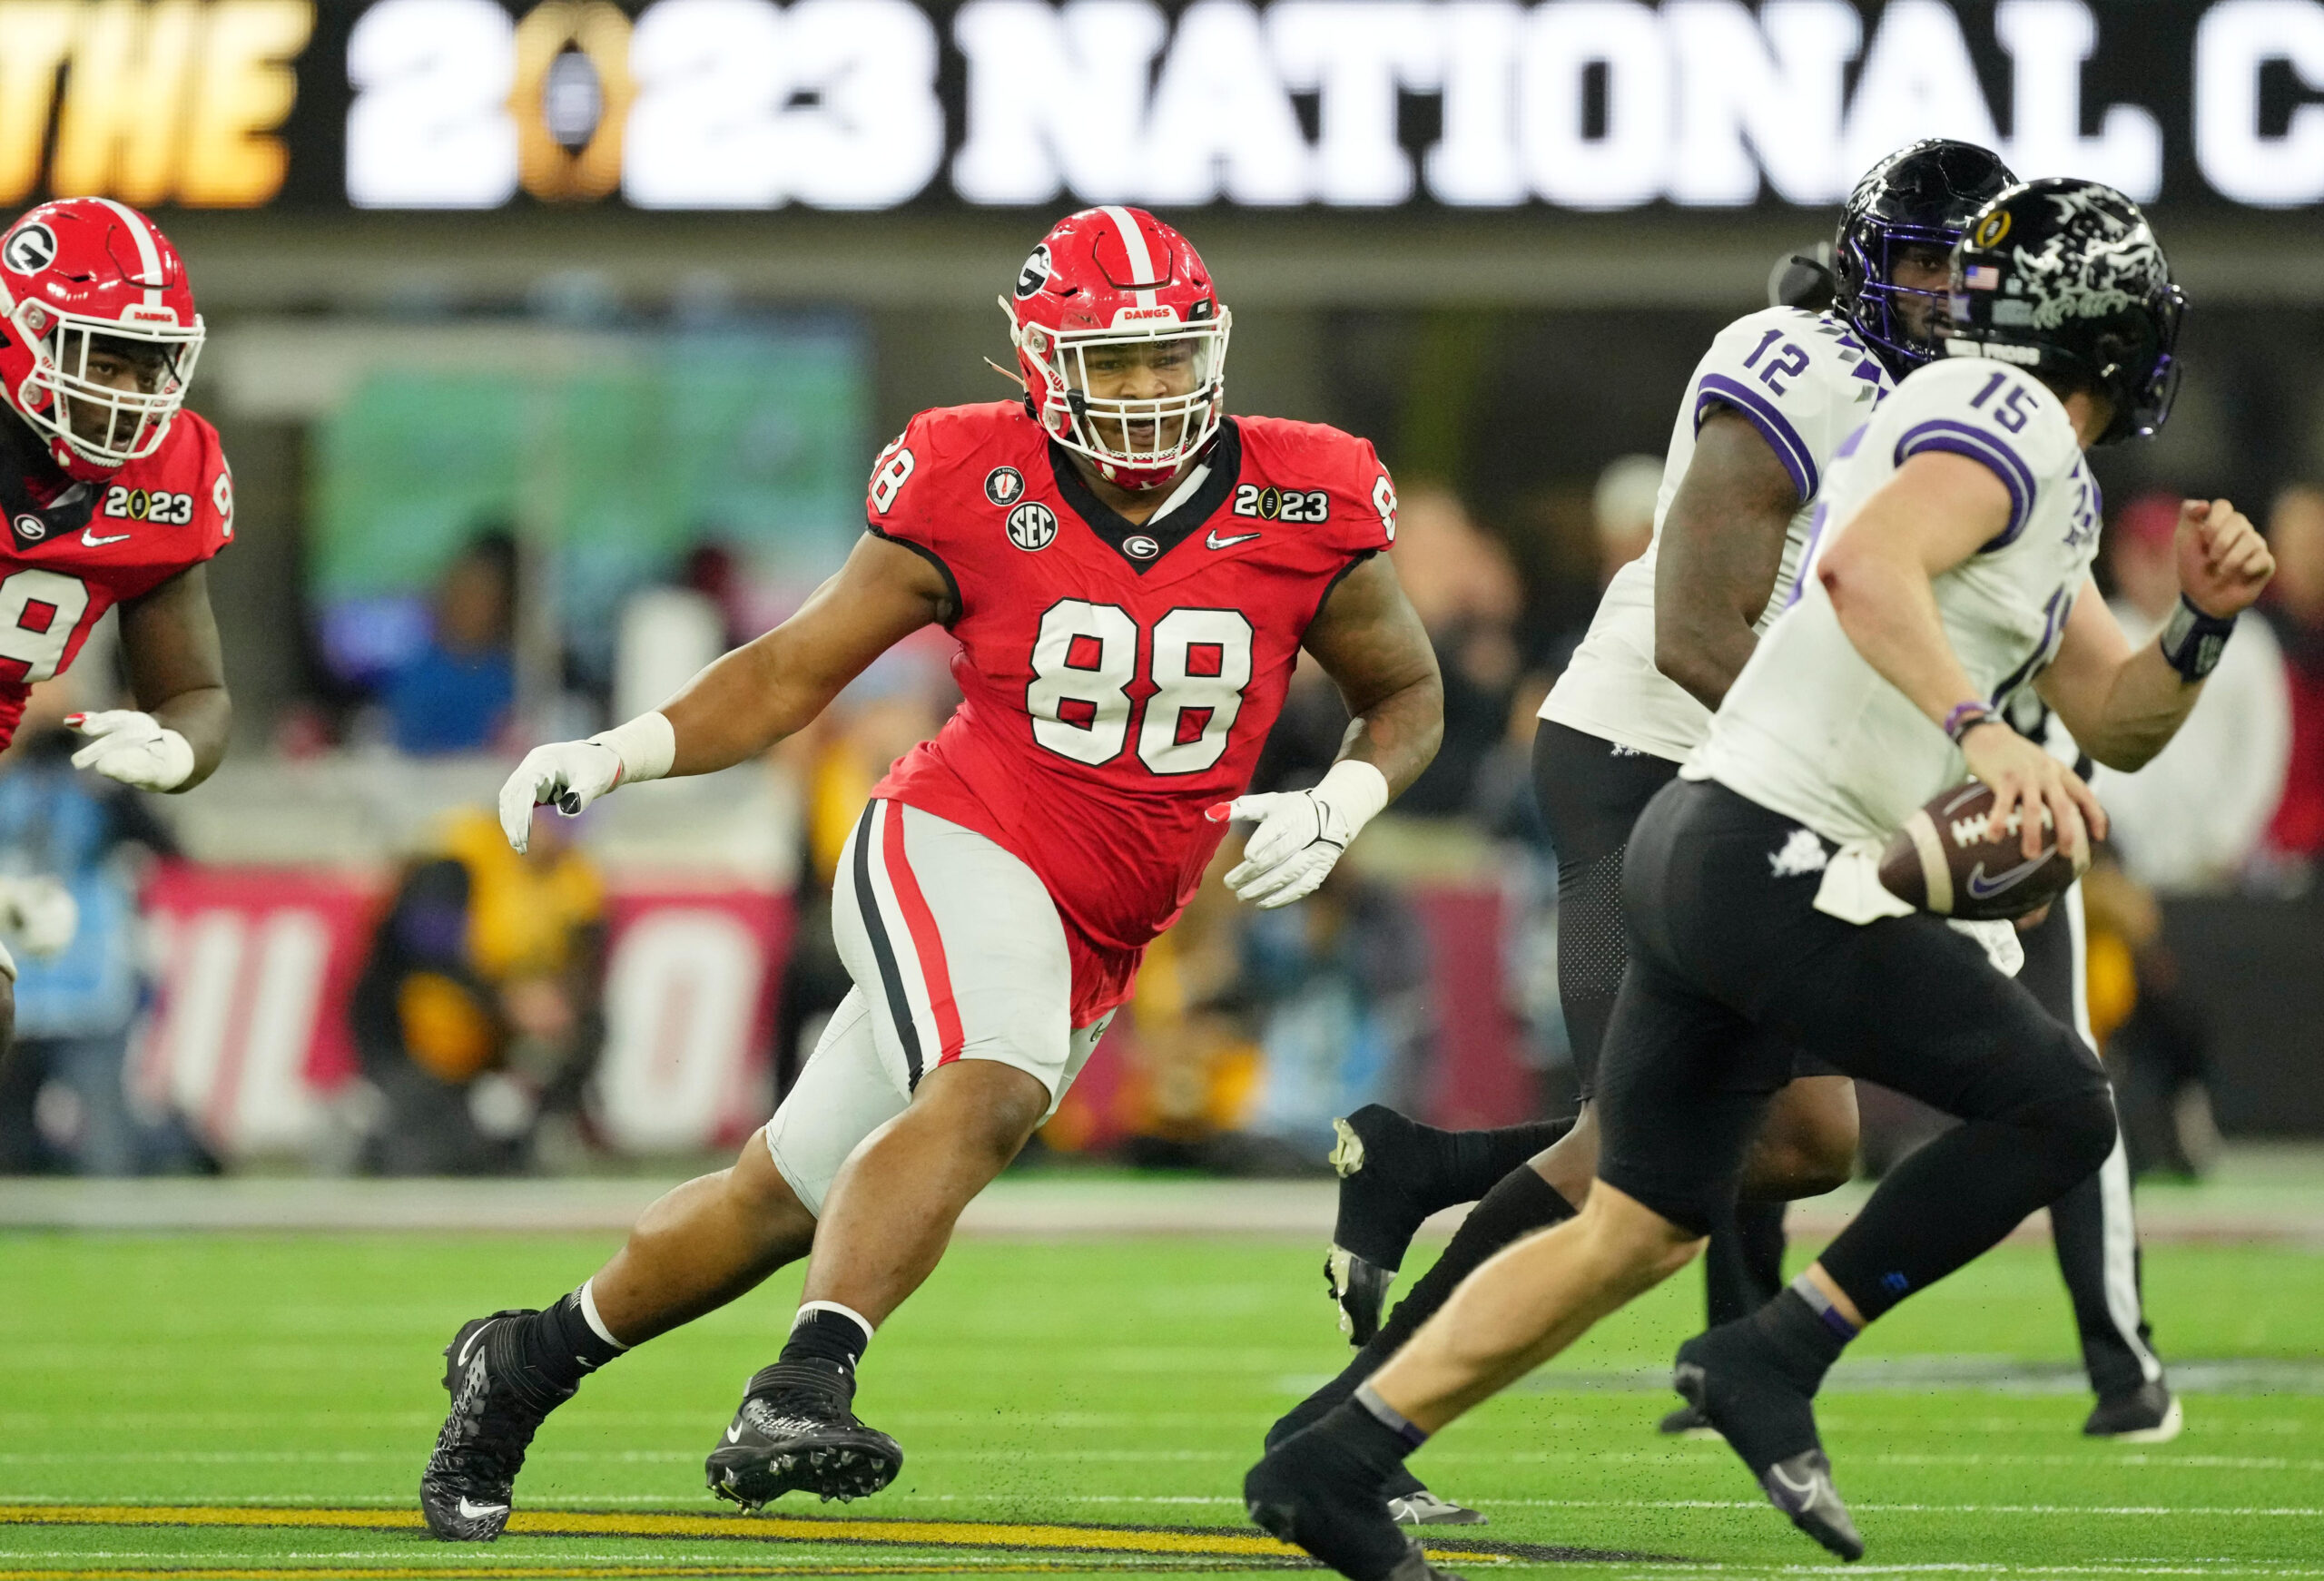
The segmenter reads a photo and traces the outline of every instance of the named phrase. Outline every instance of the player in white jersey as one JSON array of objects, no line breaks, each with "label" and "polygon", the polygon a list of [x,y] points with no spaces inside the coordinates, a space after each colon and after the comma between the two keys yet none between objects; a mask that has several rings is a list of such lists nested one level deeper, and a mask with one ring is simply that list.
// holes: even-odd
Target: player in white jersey
[{"label": "player in white jersey", "polygon": [[1848,1338],[1899,1301],[1964,1264],[2102,1165],[2117,1136],[2105,1081],[2089,1047],[1966,937],[1886,895],[1874,876],[1879,845],[1909,812],[1969,771],[1994,790],[1996,820],[2024,811],[2026,856],[2039,855],[2044,808],[2070,855],[2103,831],[2103,811],[2073,771],[2003,722],[2002,706],[2032,685],[2098,761],[2132,768],[2161,749],[2184,718],[2233,625],[2273,571],[2264,543],[2225,501],[2188,503],[2179,534],[2181,614],[2156,642],[2134,652],[2088,580],[2099,517],[2082,449],[2152,430],[2167,414],[2181,300],[2145,220],[2130,200],[2099,184],[2053,179],[2009,189],[1975,218],[1952,262],[1948,358],[1906,378],[1836,466],[1792,604],[1756,647],[1679,781],[1659,792],[1631,837],[1622,891],[1634,944],[1600,1069],[1599,1174],[1579,1218],[1493,1258],[1347,1402],[1275,1448],[1245,1484],[1254,1518],[1360,1581],[1424,1568],[1387,1516],[1378,1490],[1411,1448],[1690,1260],[1734,1193],[1770,1094],[1789,1079],[1796,1047],[1963,1118],[1894,1171],[1816,1264],[1765,1308],[1680,1347],[1677,1379],[1795,1523],[1846,1558],[1863,1553],[1815,1430],[1812,1395]]},{"label": "player in white jersey", "polygon": [[[1992,152],[1957,142],[1930,139],[1896,152],[1867,172],[1846,204],[1835,242],[1837,281],[1826,272],[1816,308],[1776,306],[1738,319],[1717,336],[1691,377],[1673,424],[1649,548],[1612,578],[1585,641],[1542,708],[1534,756],[1535,786],[1559,859],[1559,990],[1584,1106],[1573,1132],[1536,1124],[1464,1134],[1436,1132],[1375,1105],[1343,1120],[1341,1213],[1327,1270],[1358,1352],[1346,1370],[1275,1423],[1269,1442],[1290,1436],[1348,1397],[1494,1251],[1575,1213],[1597,1168],[1593,1082],[1600,1043],[1630,952],[1618,894],[1623,852],[1637,818],[1708,730],[1711,711],[1788,598],[1835,454],[1903,375],[1935,355],[1951,250],[1968,219],[2014,179]],[[1780,1289],[1784,1201],[1824,1193],[1848,1177],[1857,1144],[1853,1082],[1805,1056],[1758,1137],[1735,1214],[1717,1226],[1707,1267],[1711,1323],[1747,1314]],[[1429,1211],[1472,1200],[1480,1203],[1436,1263],[1381,1326],[1383,1297],[1413,1232]],[[1399,1518],[1416,1524],[1482,1518],[1433,1494],[1402,1468],[1387,1490]],[[2120,1340],[2102,1341],[2116,1390],[2136,1391],[2147,1380],[2137,1359],[2112,1365]],[[1689,1407],[1666,1418],[1665,1430],[1708,1429]]]}]

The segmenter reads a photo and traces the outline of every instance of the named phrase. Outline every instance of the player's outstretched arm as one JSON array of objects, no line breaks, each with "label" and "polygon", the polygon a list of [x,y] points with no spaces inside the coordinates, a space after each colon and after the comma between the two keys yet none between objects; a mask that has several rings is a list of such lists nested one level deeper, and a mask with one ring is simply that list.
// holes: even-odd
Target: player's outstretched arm
[{"label": "player's outstretched arm", "polygon": [[584,741],[556,742],[535,749],[503,786],[498,805],[504,830],[516,850],[527,849],[532,808],[549,803],[571,816],[622,782],[714,771],[752,758],[812,721],[842,688],[887,649],[920,627],[955,617],[947,580],[928,559],[893,542],[867,533],[844,565],[783,624],[712,663],[664,707]]},{"label": "player's outstretched arm", "polygon": [[1210,815],[1257,821],[1240,863],[1225,879],[1236,897],[1271,909],[1313,893],[1366,821],[1413,781],[1435,755],[1443,732],[1443,686],[1432,644],[1385,555],[1374,555],[1339,579],[1305,635],[1304,644],[1331,675],[1353,717],[1335,765],[1315,788],[1298,792],[1244,796]]},{"label": "player's outstretched arm", "polygon": [[1335,683],[1353,719],[1339,758],[1372,764],[1387,782],[1389,800],[1401,794],[1433,760],[1443,735],[1443,682],[1433,646],[1386,555],[1376,555],[1340,578],[1304,636],[1304,645]]},{"label": "player's outstretched arm", "polygon": [[68,716],[67,723],[89,740],[74,756],[73,763],[142,789],[168,792],[187,790],[208,778],[225,755],[231,716],[218,631],[207,594],[205,567],[196,563],[121,607],[121,638],[135,708]]},{"label": "player's outstretched arm", "polygon": [[2070,614],[2056,658],[2036,682],[2036,688],[2093,759],[2113,769],[2134,771],[2161,751],[2185,721],[2222,650],[2237,616],[2255,602],[2273,574],[2274,562],[2263,537],[2227,500],[2183,501],[2175,540],[2182,600],[2158,639],[2134,651],[2093,584],[2086,581]]},{"label": "player's outstretched arm", "polygon": [[1799,507],[1798,487],[1758,427],[1731,407],[1718,406],[1705,417],[1689,466],[1661,525],[1654,583],[1656,668],[1714,711],[1757,645],[1754,624],[1765,608],[1779,574],[1789,522]]},{"label": "player's outstretched arm", "polygon": [[[1913,455],[1862,508],[1819,558],[1816,569],[1847,637],[1867,663],[1960,743],[1971,772],[1995,792],[1992,817],[2001,824],[2021,807],[2046,805],[2069,857],[2084,851],[2090,830],[2103,838],[2106,818],[2094,795],[2072,770],[2011,729],[1984,702],[1945,638],[1932,579],[1965,561],[2006,530],[2012,500],[2002,480],[1983,463],[1950,452],[1925,451]],[[2031,859],[2043,849],[2042,820],[2024,817],[2023,850]]]}]

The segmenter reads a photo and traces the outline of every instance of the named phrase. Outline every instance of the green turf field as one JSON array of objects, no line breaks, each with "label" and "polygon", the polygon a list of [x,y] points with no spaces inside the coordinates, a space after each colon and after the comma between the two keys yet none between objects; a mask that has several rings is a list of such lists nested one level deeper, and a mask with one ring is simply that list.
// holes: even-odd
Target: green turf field
[{"label": "green turf field", "polygon": [[[543,1429],[517,1499],[562,1529],[468,1550],[429,1542],[412,1506],[417,1477],[443,1409],[438,1350],[465,1316],[551,1299],[595,1266],[606,1238],[361,1236],[5,1236],[0,1256],[0,1576],[493,1576],[1019,1573],[1127,1567],[1210,1572],[1279,1566],[1234,1497],[1267,1421],[1345,1355],[1321,1293],[1319,1248],[1277,1240],[963,1241],[868,1357],[859,1409],[906,1445],[906,1470],[888,1493],[846,1508],[788,1499],[779,1520],[735,1520],[702,1492],[701,1458],[788,1319],[795,1278],[612,1366]],[[1825,1394],[1823,1421],[1840,1479],[1872,1549],[1859,1571],[2069,1576],[2324,1576],[2324,1253],[2181,1243],[2150,1249],[2147,1279],[2160,1341],[2171,1360],[2251,1362],[2200,1370],[2230,1392],[2191,1396],[2182,1439],[2144,1452],[2084,1443],[2065,1302],[2045,1248],[2009,1247],[1903,1309],[1864,1340]],[[1768,1576],[1828,1564],[1768,1507],[1723,1445],[1659,1442],[1649,1429],[1670,1399],[1641,1385],[1689,1329],[1699,1289],[1690,1273],[1597,1331],[1570,1357],[1442,1436],[1415,1463],[1440,1490],[1488,1509],[1491,1527],[1441,1535],[1464,1572],[1548,1565],[1478,1548],[1479,1539],[1642,1556],[1590,1566],[1595,1574]]]}]

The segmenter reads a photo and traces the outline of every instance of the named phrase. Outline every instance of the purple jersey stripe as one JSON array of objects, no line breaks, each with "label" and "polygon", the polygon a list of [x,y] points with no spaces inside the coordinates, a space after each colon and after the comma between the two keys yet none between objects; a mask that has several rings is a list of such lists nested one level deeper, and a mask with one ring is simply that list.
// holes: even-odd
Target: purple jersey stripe
[{"label": "purple jersey stripe", "polygon": [[1931,419],[1906,430],[1896,445],[1893,458],[1899,465],[1910,456],[1924,450],[1938,450],[1960,455],[1986,466],[1999,477],[2012,496],[2010,520],[2004,532],[1980,547],[1979,553],[1994,553],[2014,543],[2024,530],[2036,495],[2036,484],[2031,470],[2007,444],[1988,430],[1950,419]]},{"label": "purple jersey stripe", "polygon": [[1761,432],[1792,479],[1802,504],[1817,493],[1818,475],[1814,455],[1777,407],[1740,382],[1721,375],[1707,375],[1699,385],[1693,421],[1699,430],[1707,408],[1716,403],[1731,406],[1750,420]]}]

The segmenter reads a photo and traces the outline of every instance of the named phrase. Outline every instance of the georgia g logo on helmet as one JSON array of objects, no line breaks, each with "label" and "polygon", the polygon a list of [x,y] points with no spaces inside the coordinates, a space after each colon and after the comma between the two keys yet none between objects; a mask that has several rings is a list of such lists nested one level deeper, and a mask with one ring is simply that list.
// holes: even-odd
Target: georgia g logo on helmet
[{"label": "georgia g logo on helmet", "polygon": [[1036,244],[1022,269],[1016,283],[1014,294],[1020,300],[1037,294],[1048,280],[1052,271],[1051,257],[1048,244]]},{"label": "georgia g logo on helmet", "polygon": [[17,226],[0,245],[0,259],[10,270],[29,275],[43,272],[54,261],[57,251],[56,235],[46,226],[36,221]]}]

